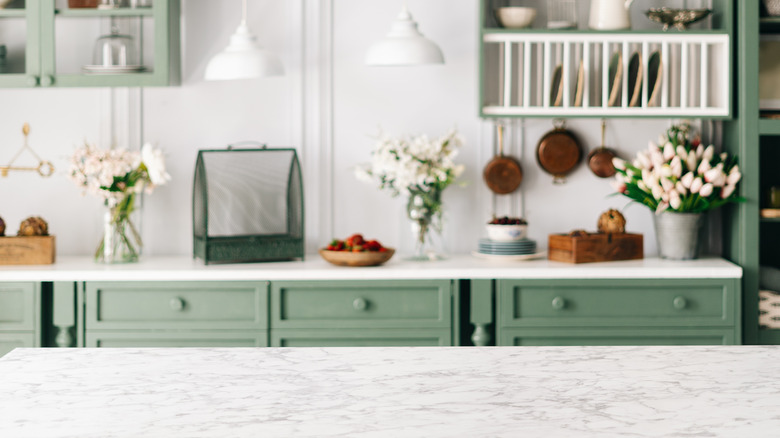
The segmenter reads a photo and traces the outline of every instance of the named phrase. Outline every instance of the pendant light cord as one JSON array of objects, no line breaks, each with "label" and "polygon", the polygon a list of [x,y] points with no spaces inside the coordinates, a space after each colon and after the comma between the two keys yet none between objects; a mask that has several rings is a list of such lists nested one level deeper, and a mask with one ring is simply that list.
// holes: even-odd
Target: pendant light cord
[{"label": "pendant light cord", "polygon": [[241,24],[245,26],[246,26],[247,20],[247,0],[242,0],[242,20]]}]

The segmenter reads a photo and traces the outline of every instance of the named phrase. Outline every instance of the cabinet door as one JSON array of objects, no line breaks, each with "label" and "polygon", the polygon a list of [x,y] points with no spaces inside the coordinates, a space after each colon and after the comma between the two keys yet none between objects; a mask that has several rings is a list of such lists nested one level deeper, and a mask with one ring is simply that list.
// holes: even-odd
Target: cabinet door
[{"label": "cabinet door", "polygon": [[0,331],[36,331],[36,321],[39,314],[37,307],[37,298],[38,283],[32,283],[22,282],[16,283],[0,283]]},{"label": "cabinet door", "polygon": [[267,296],[268,283],[260,282],[139,282],[90,282],[86,284],[85,299],[85,326],[88,334],[91,330],[107,330],[226,329],[267,330]]},{"label": "cabinet door", "polygon": [[607,329],[567,328],[507,328],[499,329],[498,338],[498,345],[507,346],[613,346],[666,345],[736,345],[735,331],[727,329],[708,328],[698,329],[693,328],[677,329],[665,329],[661,328],[649,329],[643,329],[615,327]]},{"label": "cabinet door", "polygon": [[37,1],[27,1],[22,9],[8,8],[0,9],[0,87],[32,87],[38,85],[41,67],[40,34],[40,11],[41,3]]},{"label": "cabinet door", "polygon": [[[88,87],[160,86],[179,84],[179,23],[180,19],[179,0],[155,0],[150,8],[135,8],[125,7],[109,10],[92,8],[71,9],[67,7],[56,9],[55,0],[40,0],[41,86]],[[129,59],[127,68],[121,69],[100,67],[98,56],[105,51],[98,50],[98,39],[113,34],[114,27],[117,34],[127,37],[129,51],[135,52],[135,60]]]},{"label": "cabinet door", "polygon": [[373,281],[321,281],[299,282],[273,282],[271,286],[271,328],[315,328],[319,329],[370,328],[445,328],[451,331],[452,319],[452,299],[451,284],[449,280]]},{"label": "cabinet door", "polygon": [[36,346],[35,337],[34,333],[30,332],[31,333],[0,333],[0,357],[16,348],[27,348]]},{"label": "cabinet door", "polygon": [[499,327],[555,327],[564,326],[597,327],[613,326],[652,327],[674,326],[679,327],[732,327],[739,324],[739,298],[737,281],[732,279],[634,280],[499,280]]},{"label": "cabinet door", "polygon": [[304,329],[280,329],[271,331],[271,346],[276,347],[341,347],[386,346],[452,346],[451,337],[449,330],[429,330],[422,329],[418,330],[398,329],[364,330],[326,330]]},{"label": "cabinet door", "polygon": [[139,348],[146,347],[264,347],[268,345],[267,331],[229,331],[207,332],[111,332],[89,331],[86,335],[86,347],[118,348],[129,347]]}]

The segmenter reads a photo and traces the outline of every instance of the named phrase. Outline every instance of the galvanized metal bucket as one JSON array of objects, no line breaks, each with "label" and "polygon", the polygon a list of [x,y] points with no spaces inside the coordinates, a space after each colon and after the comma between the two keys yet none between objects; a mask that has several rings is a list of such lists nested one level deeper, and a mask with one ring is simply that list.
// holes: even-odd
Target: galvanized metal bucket
[{"label": "galvanized metal bucket", "polygon": [[679,260],[687,260],[697,258],[699,253],[700,239],[704,213],[686,213],[664,212],[663,213],[654,215],[654,223],[660,258]]}]

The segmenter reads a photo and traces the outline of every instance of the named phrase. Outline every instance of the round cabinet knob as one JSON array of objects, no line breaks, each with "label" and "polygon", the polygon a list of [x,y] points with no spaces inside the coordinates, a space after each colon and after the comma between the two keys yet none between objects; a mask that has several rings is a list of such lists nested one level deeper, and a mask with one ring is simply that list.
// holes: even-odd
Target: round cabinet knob
[{"label": "round cabinet knob", "polygon": [[54,77],[49,75],[45,75],[40,78],[40,84],[45,87],[52,86],[54,83]]},{"label": "round cabinet knob", "polygon": [[673,304],[674,308],[678,310],[680,310],[685,309],[687,305],[687,301],[684,297],[680,296],[679,296],[675,298],[674,297]]},{"label": "round cabinet knob", "polygon": [[565,305],[566,307],[566,302],[564,298],[559,296],[554,298],[553,297],[552,304],[553,309],[560,310],[564,309]]},{"label": "round cabinet knob", "polygon": [[38,84],[38,77],[36,76],[27,76],[26,81],[27,85],[32,87],[33,86],[37,86]]},{"label": "round cabinet knob", "polygon": [[353,302],[353,308],[357,311],[362,311],[366,310],[368,306],[368,302],[363,298],[356,298]]},{"label": "round cabinet knob", "polygon": [[182,311],[185,307],[185,301],[181,298],[177,297],[173,297],[169,302],[169,305],[172,311]]}]

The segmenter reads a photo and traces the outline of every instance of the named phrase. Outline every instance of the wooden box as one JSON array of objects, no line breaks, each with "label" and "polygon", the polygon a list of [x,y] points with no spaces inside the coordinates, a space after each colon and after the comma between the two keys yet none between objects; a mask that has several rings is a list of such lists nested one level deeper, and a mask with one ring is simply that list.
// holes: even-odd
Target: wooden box
[{"label": "wooden box", "polygon": [[643,259],[643,234],[624,233],[620,234],[594,233],[585,235],[551,234],[548,241],[548,259],[551,260],[572,263],[581,263],[626,260]]},{"label": "wooden box", "polygon": [[0,237],[0,265],[29,265],[52,264],[55,260],[55,236],[10,236],[8,237]]}]

